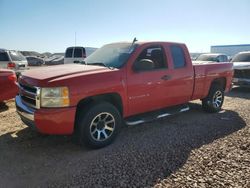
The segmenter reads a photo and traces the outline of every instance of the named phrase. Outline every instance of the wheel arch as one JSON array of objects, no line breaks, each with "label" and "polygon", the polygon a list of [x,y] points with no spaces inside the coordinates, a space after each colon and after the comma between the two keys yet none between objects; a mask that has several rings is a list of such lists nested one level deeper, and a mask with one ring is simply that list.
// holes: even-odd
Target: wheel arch
[{"label": "wheel arch", "polygon": [[76,124],[78,116],[81,110],[84,110],[86,106],[96,103],[101,102],[106,102],[110,103],[115,106],[118,110],[120,113],[122,117],[123,115],[123,104],[121,96],[117,93],[106,93],[104,94],[92,96],[85,98],[81,99],[78,103],[77,105],[75,117],[75,127],[76,129]]},{"label": "wheel arch", "polygon": [[219,77],[221,78],[217,78],[212,81],[210,85],[210,89],[215,85],[217,85],[222,86],[222,87],[225,92],[226,86],[226,78],[224,77]]}]

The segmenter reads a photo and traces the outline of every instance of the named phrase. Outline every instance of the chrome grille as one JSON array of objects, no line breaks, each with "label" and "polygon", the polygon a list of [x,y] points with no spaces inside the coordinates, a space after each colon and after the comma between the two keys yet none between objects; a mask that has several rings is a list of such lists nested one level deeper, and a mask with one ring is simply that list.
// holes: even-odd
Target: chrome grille
[{"label": "chrome grille", "polygon": [[40,109],[40,88],[26,85],[20,83],[18,84],[19,88],[19,94],[23,103],[30,107],[38,109],[39,107]]},{"label": "chrome grille", "polygon": [[245,69],[241,70],[236,69],[235,71],[234,69],[234,77],[237,78],[241,78],[250,79],[250,70],[249,69]]}]

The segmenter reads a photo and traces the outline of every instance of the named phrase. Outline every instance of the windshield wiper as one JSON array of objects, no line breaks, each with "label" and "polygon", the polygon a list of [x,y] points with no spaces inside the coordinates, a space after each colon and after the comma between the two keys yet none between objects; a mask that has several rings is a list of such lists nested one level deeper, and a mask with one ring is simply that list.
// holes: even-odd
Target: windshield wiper
[{"label": "windshield wiper", "polygon": [[101,62],[97,62],[95,63],[88,63],[90,64],[85,63],[88,65],[93,65],[102,66],[110,69],[114,69],[114,67],[108,66],[105,64]]}]

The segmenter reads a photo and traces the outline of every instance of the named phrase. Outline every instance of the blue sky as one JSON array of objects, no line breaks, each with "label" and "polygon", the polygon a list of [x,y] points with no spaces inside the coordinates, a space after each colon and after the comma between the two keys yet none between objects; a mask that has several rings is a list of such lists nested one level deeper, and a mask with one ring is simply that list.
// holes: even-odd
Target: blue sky
[{"label": "blue sky", "polygon": [[187,44],[191,52],[209,51],[211,45],[234,44],[250,44],[250,0],[188,0],[190,1],[179,0],[93,0],[0,0],[0,48],[14,49],[19,50],[32,50],[40,52],[64,52],[66,47],[74,45],[76,31],[77,45],[86,46],[99,47],[107,43],[119,41],[132,41],[135,36],[141,41],[150,40],[183,42]]}]

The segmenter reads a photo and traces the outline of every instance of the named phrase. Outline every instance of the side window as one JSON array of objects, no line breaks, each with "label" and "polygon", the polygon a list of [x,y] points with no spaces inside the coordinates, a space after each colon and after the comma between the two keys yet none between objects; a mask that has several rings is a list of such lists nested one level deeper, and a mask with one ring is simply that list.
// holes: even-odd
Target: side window
[{"label": "side window", "polygon": [[228,62],[229,61],[227,56],[224,55],[223,58],[223,62]]},{"label": "side window", "polygon": [[74,51],[74,56],[75,58],[79,58],[83,57],[83,55],[82,48],[75,48]]},{"label": "side window", "polygon": [[8,56],[6,52],[0,52],[0,61],[9,61],[9,60]]},{"label": "side window", "polygon": [[222,62],[223,60],[223,55],[222,57],[221,55],[217,57],[216,60],[218,62]]},{"label": "side window", "polygon": [[171,46],[170,49],[173,61],[174,67],[175,69],[185,67],[186,63],[185,62],[185,56],[182,48],[178,46]]},{"label": "side window", "polygon": [[[153,46],[148,48],[147,48],[142,51],[136,60],[135,65],[136,66],[135,69],[139,71],[142,70],[152,70],[166,68],[166,63],[164,53],[164,49],[160,46]],[[139,63],[143,61],[144,61],[144,64],[142,67]],[[147,66],[151,68],[148,68],[144,69],[144,65]]]},{"label": "side window", "polygon": [[65,57],[67,58],[71,58],[72,57],[73,49],[74,48],[69,48],[66,50]]}]

